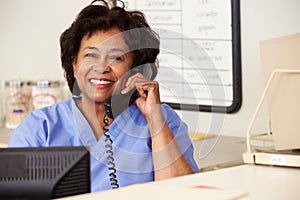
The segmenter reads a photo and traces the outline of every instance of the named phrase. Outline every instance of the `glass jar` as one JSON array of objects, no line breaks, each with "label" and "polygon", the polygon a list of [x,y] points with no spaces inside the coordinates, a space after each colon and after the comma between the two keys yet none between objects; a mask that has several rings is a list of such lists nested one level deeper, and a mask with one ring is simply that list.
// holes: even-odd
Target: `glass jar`
[{"label": "glass jar", "polygon": [[38,109],[42,108],[46,106],[49,106],[58,102],[62,100],[62,91],[60,85],[61,82],[59,81],[39,80],[34,83],[32,89],[32,95],[33,109]]},{"label": "glass jar", "polygon": [[72,97],[72,93],[70,92],[69,87],[67,81],[63,80],[61,82],[62,95],[62,99],[65,100],[71,97]]},{"label": "glass jar", "polygon": [[3,108],[4,104],[4,100],[3,102],[4,97],[3,92],[3,88],[2,81],[0,81],[0,127],[3,127],[5,122],[4,107]]},{"label": "glass jar", "polygon": [[5,97],[6,95],[5,103],[5,124],[6,128],[13,129],[17,127],[24,119],[29,113],[30,112],[32,107],[31,102],[31,87],[32,83],[29,81],[11,80],[5,82]]}]

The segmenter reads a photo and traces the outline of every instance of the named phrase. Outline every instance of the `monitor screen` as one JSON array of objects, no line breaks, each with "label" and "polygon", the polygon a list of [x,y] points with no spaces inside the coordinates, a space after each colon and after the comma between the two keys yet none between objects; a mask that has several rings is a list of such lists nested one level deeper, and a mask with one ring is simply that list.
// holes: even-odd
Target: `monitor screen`
[{"label": "monitor screen", "polygon": [[33,147],[29,148],[0,148],[0,199],[51,199],[90,192],[90,155],[88,149],[85,147]]}]

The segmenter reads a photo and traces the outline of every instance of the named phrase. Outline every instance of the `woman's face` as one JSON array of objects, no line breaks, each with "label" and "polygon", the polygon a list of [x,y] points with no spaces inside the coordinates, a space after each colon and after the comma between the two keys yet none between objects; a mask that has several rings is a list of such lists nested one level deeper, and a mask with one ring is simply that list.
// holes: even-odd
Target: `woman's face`
[{"label": "woman's face", "polygon": [[87,35],[84,36],[81,42],[77,58],[73,63],[74,75],[82,93],[82,97],[99,103],[104,102],[115,93],[119,93],[124,82],[122,78],[131,68],[133,61],[133,55],[129,51],[128,47],[123,38],[121,32],[115,28],[105,32],[101,31],[96,32],[90,37]]}]

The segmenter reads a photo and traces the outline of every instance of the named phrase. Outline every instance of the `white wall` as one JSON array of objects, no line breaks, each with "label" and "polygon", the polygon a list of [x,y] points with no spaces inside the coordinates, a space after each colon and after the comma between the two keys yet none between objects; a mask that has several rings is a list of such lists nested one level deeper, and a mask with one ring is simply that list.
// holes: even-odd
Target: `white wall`
[{"label": "white wall", "polygon": [[[1,71],[0,76],[1,81],[18,78],[34,80],[43,78],[54,79],[63,79],[59,56],[59,35],[68,27],[75,17],[78,12],[91,1],[89,0],[0,0],[0,67]],[[241,0],[241,21],[242,53],[243,104],[239,112],[225,115],[219,114],[189,112],[185,111],[178,111],[189,125],[192,132],[193,131],[215,133],[236,136],[245,136],[248,125],[256,107],[263,89],[263,82],[259,51],[259,42],[262,40],[300,32],[300,27],[299,23],[300,17],[300,0]],[[257,123],[258,130],[264,130],[266,122],[264,118]]]},{"label": "white wall", "polygon": [[0,24],[1,28],[0,47],[0,65],[1,69],[0,80],[17,78],[28,79],[37,79],[44,78],[63,79],[62,71],[60,66],[59,35],[68,27],[82,7],[87,5],[90,1],[78,0],[42,0],[0,0]]}]

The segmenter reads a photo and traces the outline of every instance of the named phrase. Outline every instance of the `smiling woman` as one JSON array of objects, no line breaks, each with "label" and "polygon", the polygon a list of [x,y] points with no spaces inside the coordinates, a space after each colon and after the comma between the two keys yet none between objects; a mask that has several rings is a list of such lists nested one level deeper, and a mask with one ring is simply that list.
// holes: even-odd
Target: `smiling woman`
[{"label": "smiling woman", "polygon": [[128,47],[118,29],[114,29],[107,31],[98,31],[90,37],[85,36],[82,40],[80,46],[77,58],[73,63],[74,75],[81,91],[82,101],[102,102],[106,102],[116,89],[118,86],[119,81],[131,67],[133,62],[133,54],[128,52]]},{"label": "smiling woman", "polygon": [[[62,65],[69,88],[73,96],[65,101],[46,107],[31,112],[18,128],[13,131],[9,147],[85,146],[91,150],[91,191],[99,191],[134,184],[169,178],[199,172],[193,156],[193,146],[188,135],[188,128],[172,108],[160,102],[159,83],[153,80],[158,68],[157,57],[159,53],[159,37],[149,26],[143,14],[139,11],[127,11],[121,6],[113,6],[103,0],[93,2],[82,10],[68,29],[63,32],[60,38],[61,56]],[[111,110],[119,104],[125,105],[118,114],[111,114]],[[150,70],[153,73],[149,76],[145,72]]]},{"label": "smiling woman", "polygon": [[[84,38],[81,42],[81,46],[79,51],[78,62],[74,67],[79,66],[82,64],[86,67],[86,65],[93,64],[93,68],[96,73],[98,73],[94,79],[97,80],[97,77],[100,77],[99,74],[105,74],[107,77],[104,76],[100,79],[115,85],[94,85],[101,88],[109,88],[111,93],[107,95],[112,96],[113,89],[115,92],[116,85],[113,83],[117,83],[120,78],[128,71],[129,71],[132,66],[133,62],[133,54],[129,52],[128,47],[123,38],[120,31],[117,29],[113,29],[108,31],[104,32],[99,31],[92,36],[88,39]],[[105,73],[105,71],[112,71],[112,73]],[[97,46],[92,48],[87,48],[90,46]],[[76,77],[77,81],[79,79]],[[101,100],[104,101],[105,99]]]}]

